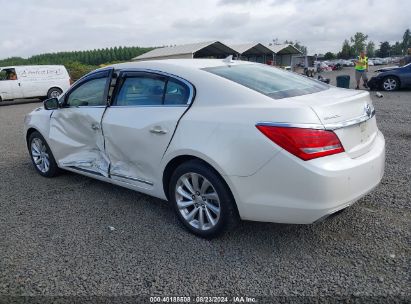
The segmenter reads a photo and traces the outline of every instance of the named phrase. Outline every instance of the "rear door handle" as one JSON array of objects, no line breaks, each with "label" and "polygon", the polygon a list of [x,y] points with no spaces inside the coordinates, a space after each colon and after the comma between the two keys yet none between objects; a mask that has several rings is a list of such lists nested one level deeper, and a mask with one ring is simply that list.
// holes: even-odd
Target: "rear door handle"
[{"label": "rear door handle", "polygon": [[150,129],[151,134],[152,133],[157,134],[167,134],[168,132],[168,131],[163,129],[159,126],[157,126]]},{"label": "rear door handle", "polygon": [[91,126],[92,129],[95,130],[99,130],[100,128],[99,124],[95,123],[94,122]]}]

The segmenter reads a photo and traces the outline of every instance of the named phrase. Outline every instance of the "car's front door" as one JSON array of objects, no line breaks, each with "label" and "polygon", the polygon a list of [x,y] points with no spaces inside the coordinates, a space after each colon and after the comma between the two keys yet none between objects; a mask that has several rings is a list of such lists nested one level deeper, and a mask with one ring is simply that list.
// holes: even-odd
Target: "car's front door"
[{"label": "car's front door", "polygon": [[165,75],[145,72],[123,72],[120,76],[112,105],[106,111],[102,124],[104,132],[107,153],[111,161],[110,172],[110,178],[143,188],[149,188],[155,184],[158,178],[158,171],[161,160],[171,140],[179,120],[188,108],[193,96],[193,86],[186,81]]},{"label": "car's front door", "polygon": [[0,71],[0,95],[5,99],[3,100],[24,98],[25,97],[23,91],[20,80],[18,77],[14,68],[8,68]]},{"label": "car's front door", "polygon": [[104,149],[104,140],[102,132],[101,123],[102,118],[107,106],[107,98],[112,76],[112,70],[104,70],[91,75],[87,77],[78,83],[63,96],[62,107],[52,113],[50,123],[49,141],[56,159],[60,167],[64,167],[98,175],[108,176],[109,161]]}]

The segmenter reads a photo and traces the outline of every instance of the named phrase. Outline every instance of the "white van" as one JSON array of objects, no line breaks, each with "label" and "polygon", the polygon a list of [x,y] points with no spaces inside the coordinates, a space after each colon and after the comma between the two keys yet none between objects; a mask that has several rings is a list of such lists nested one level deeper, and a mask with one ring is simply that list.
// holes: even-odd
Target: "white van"
[{"label": "white van", "polygon": [[65,67],[61,65],[39,65],[37,66],[18,66],[0,67],[0,102],[4,100],[9,100],[25,98],[40,98],[42,99],[56,97],[60,95],[70,87],[70,77]]}]

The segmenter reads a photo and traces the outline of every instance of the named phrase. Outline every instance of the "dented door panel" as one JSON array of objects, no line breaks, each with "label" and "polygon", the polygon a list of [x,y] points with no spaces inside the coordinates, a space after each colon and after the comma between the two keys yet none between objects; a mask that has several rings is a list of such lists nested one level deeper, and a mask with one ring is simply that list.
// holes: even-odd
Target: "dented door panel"
[{"label": "dented door panel", "polygon": [[110,158],[111,163],[110,172],[111,178],[141,187],[146,188],[150,188],[157,182],[160,163],[164,153],[165,152],[172,137],[178,121],[186,110],[186,107],[110,107],[105,114],[103,121],[103,127],[106,144],[106,150]]},{"label": "dented door panel", "polygon": [[72,108],[63,108],[53,112],[50,123],[50,133],[49,135],[50,143],[54,148],[55,157],[60,167],[70,167],[76,169],[89,171],[104,176],[108,176],[109,160],[104,151],[104,140],[101,127],[101,120],[106,107],[74,107]]}]

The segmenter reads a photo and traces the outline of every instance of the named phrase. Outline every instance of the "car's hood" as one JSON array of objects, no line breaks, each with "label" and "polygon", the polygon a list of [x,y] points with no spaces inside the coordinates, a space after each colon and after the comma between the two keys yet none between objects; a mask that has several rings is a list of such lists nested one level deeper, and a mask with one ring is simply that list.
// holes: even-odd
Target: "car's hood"
[{"label": "car's hood", "polygon": [[394,66],[390,67],[387,67],[376,70],[376,72],[384,72],[397,69],[401,67],[398,66]]}]

